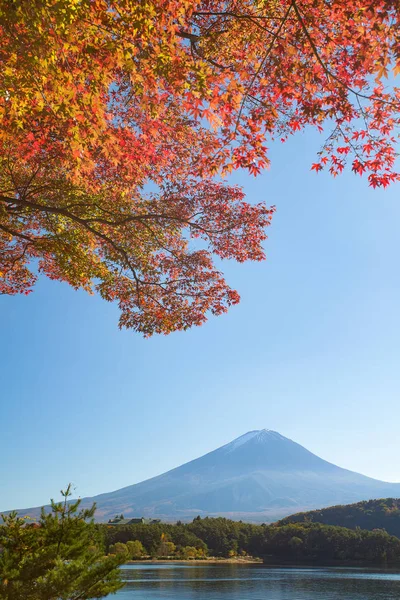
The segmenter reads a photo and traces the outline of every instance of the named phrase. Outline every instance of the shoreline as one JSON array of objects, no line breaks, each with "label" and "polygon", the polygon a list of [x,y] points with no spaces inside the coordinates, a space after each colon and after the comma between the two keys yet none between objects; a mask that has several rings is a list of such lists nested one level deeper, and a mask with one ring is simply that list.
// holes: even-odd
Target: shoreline
[{"label": "shoreline", "polygon": [[240,557],[228,558],[210,557],[201,559],[170,559],[166,558],[160,559],[143,559],[126,561],[125,565],[168,564],[206,564],[211,565],[238,564],[240,565],[253,564],[263,565],[267,567],[276,568],[328,568],[326,567],[374,570],[375,569],[393,572],[400,573],[400,565],[396,564],[368,563],[360,561],[303,561],[267,560],[255,557]]},{"label": "shoreline", "polygon": [[166,558],[160,559],[147,559],[131,560],[124,563],[128,565],[137,564],[152,564],[171,563],[176,564],[180,563],[189,564],[263,564],[263,560],[260,558],[255,558],[251,557],[247,558],[238,557],[232,558],[227,558],[209,557],[211,558],[195,559],[170,559]]}]

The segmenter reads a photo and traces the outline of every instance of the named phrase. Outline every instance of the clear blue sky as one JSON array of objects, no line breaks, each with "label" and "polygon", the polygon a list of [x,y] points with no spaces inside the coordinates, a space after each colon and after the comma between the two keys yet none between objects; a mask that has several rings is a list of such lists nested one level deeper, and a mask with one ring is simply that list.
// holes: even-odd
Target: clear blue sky
[{"label": "clear blue sky", "polygon": [[400,292],[399,269],[400,186],[384,191],[372,191],[366,181],[349,173],[337,179],[309,172],[322,139],[304,133],[286,145],[273,147],[271,171],[256,179],[237,174],[234,179],[244,186],[251,201],[262,199],[278,207],[266,246],[268,261],[261,264],[223,264],[228,280],[240,291],[243,301],[226,316],[210,319],[205,326],[183,333],[145,340],[135,333],[117,329],[118,308],[61,284],[42,279],[30,297],[0,297],[1,366],[0,510],[41,505],[71,480],[82,497],[108,491],[154,476],[211,450],[252,429],[272,428],[300,443],[327,460],[377,478],[400,482],[400,444],[398,430],[400,419]]}]

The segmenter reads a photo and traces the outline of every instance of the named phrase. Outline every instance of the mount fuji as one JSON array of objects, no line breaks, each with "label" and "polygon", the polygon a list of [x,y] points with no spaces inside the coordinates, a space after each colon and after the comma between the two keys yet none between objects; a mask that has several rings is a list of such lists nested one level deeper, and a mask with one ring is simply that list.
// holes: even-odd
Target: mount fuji
[{"label": "mount fuji", "polygon": [[[82,507],[97,502],[96,520],[104,521],[122,512],[125,517],[142,516],[171,521],[179,519],[188,521],[198,515],[220,516],[257,522],[274,520],[296,512],[371,499],[400,496],[400,483],[385,483],[339,467],[320,458],[302,446],[274,431],[264,429],[249,432],[227,444],[203,456],[151,479],[118,490],[82,500]],[[29,509],[22,512],[28,515],[37,515],[37,509]]]}]

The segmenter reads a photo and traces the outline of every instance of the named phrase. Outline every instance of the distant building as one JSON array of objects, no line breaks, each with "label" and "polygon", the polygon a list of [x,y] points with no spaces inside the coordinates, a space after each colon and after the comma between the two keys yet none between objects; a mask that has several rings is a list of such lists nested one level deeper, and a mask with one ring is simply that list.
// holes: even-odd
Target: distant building
[{"label": "distant building", "polygon": [[108,521],[108,525],[120,525],[143,524],[156,524],[162,521],[159,519],[150,519],[142,517],[124,518],[124,515],[117,515],[115,518]]}]

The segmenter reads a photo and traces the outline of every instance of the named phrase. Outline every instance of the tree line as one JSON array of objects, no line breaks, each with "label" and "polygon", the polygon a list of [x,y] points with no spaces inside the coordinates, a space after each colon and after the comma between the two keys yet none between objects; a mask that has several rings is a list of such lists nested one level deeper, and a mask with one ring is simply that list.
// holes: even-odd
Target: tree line
[{"label": "tree line", "polygon": [[202,558],[206,556],[226,558],[238,556],[247,556],[260,557],[272,561],[302,561],[326,563],[333,562],[354,562],[376,564],[400,564],[400,539],[381,529],[370,531],[358,528],[354,530],[337,526],[311,522],[265,525],[257,525],[229,520],[224,518],[197,517],[193,522],[186,524],[136,524],[121,526],[97,525],[102,533],[107,554],[127,553],[132,560],[146,557],[161,558]]},{"label": "tree line", "polygon": [[363,501],[349,505],[339,505],[322,509],[299,513],[287,517],[278,522],[282,526],[290,523],[311,522],[316,522],[328,525],[335,525],[352,529],[358,528],[371,530],[378,529],[383,529],[392,535],[400,537],[400,499],[388,498],[382,499]]}]

